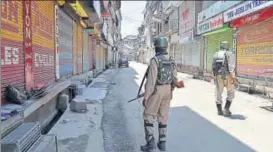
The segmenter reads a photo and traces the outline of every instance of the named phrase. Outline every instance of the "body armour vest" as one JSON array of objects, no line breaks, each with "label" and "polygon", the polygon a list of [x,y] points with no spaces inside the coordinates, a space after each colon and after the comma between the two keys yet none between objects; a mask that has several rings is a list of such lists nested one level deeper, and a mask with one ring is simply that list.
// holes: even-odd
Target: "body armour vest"
[{"label": "body armour vest", "polygon": [[228,75],[229,75],[228,64],[227,55],[227,51],[222,50],[218,52],[217,52],[214,57],[213,60],[213,71],[214,75],[222,75],[224,77]]},{"label": "body armour vest", "polygon": [[156,84],[159,85],[171,84],[173,80],[174,75],[173,72],[173,71],[175,64],[174,60],[167,59],[164,55],[158,55],[153,58],[154,59],[155,59],[157,64],[158,70],[157,79]]}]

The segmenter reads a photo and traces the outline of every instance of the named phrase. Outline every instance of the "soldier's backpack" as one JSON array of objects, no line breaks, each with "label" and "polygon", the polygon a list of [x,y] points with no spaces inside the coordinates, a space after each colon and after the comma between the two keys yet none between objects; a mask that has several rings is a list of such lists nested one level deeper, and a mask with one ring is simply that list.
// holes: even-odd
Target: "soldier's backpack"
[{"label": "soldier's backpack", "polygon": [[228,63],[226,55],[227,52],[225,51],[221,51],[219,52],[214,56],[213,61],[214,59],[213,64],[214,64],[213,67],[213,71],[214,75],[216,75],[220,74],[224,76],[224,74],[225,76],[227,71],[228,73]]},{"label": "soldier's backpack", "polygon": [[156,59],[155,60],[158,66],[158,71],[157,80],[156,84],[159,85],[171,84],[173,80],[173,75],[174,77],[173,71],[175,64],[174,60],[168,59],[164,56],[162,55],[158,55],[160,56],[156,56],[152,59]]}]

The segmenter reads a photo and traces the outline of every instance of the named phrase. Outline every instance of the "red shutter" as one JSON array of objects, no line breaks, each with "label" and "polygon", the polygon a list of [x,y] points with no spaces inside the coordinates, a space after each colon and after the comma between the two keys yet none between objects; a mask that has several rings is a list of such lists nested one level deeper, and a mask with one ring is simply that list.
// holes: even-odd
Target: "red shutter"
[{"label": "red shutter", "polygon": [[1,5],[2,9],[1,24],[1,64],[2,62],[1,68],[1,72],[2,79],[1,77],[2,97],[2,102],[5,102],[5,94],[6,86],[10,85],[14,85],[20,87],[24,90],[25,84],[24,86],[25,80],[25,67],[23,43],[23,5],[22,1],[2,1]]},{"label": "red shutter", "polygon": [[39,88],[48,85],[53,82],[55,81],[55,68],[54,45],[54,35],[55,37],[54,30],[54,1],[31,1],[31,8],[32,34],[33,50],[34,76],[33,74],[34,80],[34,86]]}]

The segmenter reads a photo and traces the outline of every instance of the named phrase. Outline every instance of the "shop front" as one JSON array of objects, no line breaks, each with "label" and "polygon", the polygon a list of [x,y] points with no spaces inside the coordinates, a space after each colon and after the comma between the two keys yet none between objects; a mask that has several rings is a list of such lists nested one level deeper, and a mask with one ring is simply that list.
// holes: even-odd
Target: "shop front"
[{"label": "shop front", "polygon": [[55,2],[51,1],[44,1],[46,2],[38,1],[31,1],[31,21],[32,25],[31,27],[32,37],[32,41],[33,57],[34,65],[33,72],[34,88],[40,88],[44,86],[46,86],[55,81],[55,45],[54,38],[55,36],[54,25],[55,16],[54,18]]},{"label": "shop front", "polygon": [[[244,15],[236,14],[240,17],[233,16],[231,18],[229,14],[231,14],[239,8],[246,5],[251,3],[246,2],[224,13],[224,17],[226,22],[230,22],[230,26],[237,29],[237,46],[236,44],[237,52],[237,59],[236,70],[239,81],[243,83],[247,83],[253,85],[257,85],[264,84],[265,77],[272,82],[273,74],[266,74],[266,70],[273,71],[273,32],[273,2],[264,3],[258,6],[260,9],[256,9],[250,10],[246,13],[242,12]],[[266,85],[273,86],[270,83]]]},{"label": "shop front", "polygon": [[200,23],[198,23],[197,28],[197,34],[202,34],[203,38],[204,46],[204,54],[203,58],[204,74],[205,79],[210,81],[210,80],[212,76],[212,62],[214,53],[218,51],[220,48],[220,43],[223,41],[228,41],[231,50],[233,51],[233,31],[228,25],[224,25],[223,16],[223,14],[218,14],[218,15],[214,17],[204,21]]},{"label": "shop front", "polygon": [[[25,75],[25,66],[26,62],[28,63],[29,69],[32,69],[32,58],[30,58],[30,63],[28,58],[25,58],[25,52],[27,52],[26,55],[32,53],[32,49],[27,47],[24,48],[23,42],[24,38],[29,40],[25,42],[31,42],[32,37],[23,31],[30,28],[30,23],[26,24],[23,18],[29,17],[29,12],[26,12],[25,9],[27,5],[20,1],[2,1],[1,5],[2,7],[1,24],[1,83],[2,103],[6,102],[5,101],[5,95],[6,87],[9,85],[20,87],[21,89],[25,89],[26,76],[28,71],[32,75],[32,71],[27,70]],[[28,77],[28,80],[33,81],[32,77]],[[29,49],[26,51],[24,50]],[[29,81],[28,82],[29,85]]]},{"label": "shop front", "polygon": [[58,42],[59,51],[57,52],[59,53],[57,58],[55,58],[59,60],[59,70],[57,71],[59,74],[60,78],[68,76],[71,76],[73,73],[73,20],[67,15],[65,11],[59,8],[58,11],[58,35],[58,40],[56,43]]},{"label": "shop front", "polygon": [[186,1],[182,2],[179,8],[180,19],[179,22],[179,44],[175,53],[177,62],[177,66],[179,70],[180,71],[191,74],[196,75],[198,75],[201,66],[200,62],[201,54],[200,43],[197,37],[196,38],[195,27],[195,23],[197,19],[196,16],[197,16],[196,11],[197,13],[198,7],[197,2],[193,1]]}]

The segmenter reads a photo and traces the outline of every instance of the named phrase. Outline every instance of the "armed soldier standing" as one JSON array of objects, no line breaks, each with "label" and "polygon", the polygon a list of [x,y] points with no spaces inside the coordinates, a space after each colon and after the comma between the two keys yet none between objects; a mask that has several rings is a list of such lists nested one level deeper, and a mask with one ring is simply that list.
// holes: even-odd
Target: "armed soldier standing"
[{"label": "armed soldier standing", "polygon": [[[216,88],[215,92],[217,109],[218,111],[218,115],[222,115],[224,114],[228,116],[229,116],[233,113],[230,112],[230,108],[233,98],[234,100],[235,92],[234,88],[235,84],[235,57],[233,53],[229,50],[229,45],[227,41],[221,42],[220,49],[220,50],[214,54],[212,66],[213,72]],[[224,113],[222,110],[222,94],[223,92],[225,86],[227,90],[227,94],[226,103],[224,109]]]},{"label": "armed soldier standing", "polygon": [[148,151],[152,150],[156,148],[154,135],[154,123],[157,118],[158,123],[159,135],[159,140],[157,144],[158,148],[162,151],[166,151],[166,143],[167,123],[170,101],[172,97],[172,92],[176,84],[177,79],[176,76],[176,71],[174,66],[175,62],[167,57],[167,51],[168,43],[165,37],[158,37],[154,42],[155,50],[156,54],[150,61],[149,69],[145,86],[145,92],[144,96],[143,105],[145,107],[143,115],[144,121],[145,137],[147,144],[141,147],[141,151]]}]

